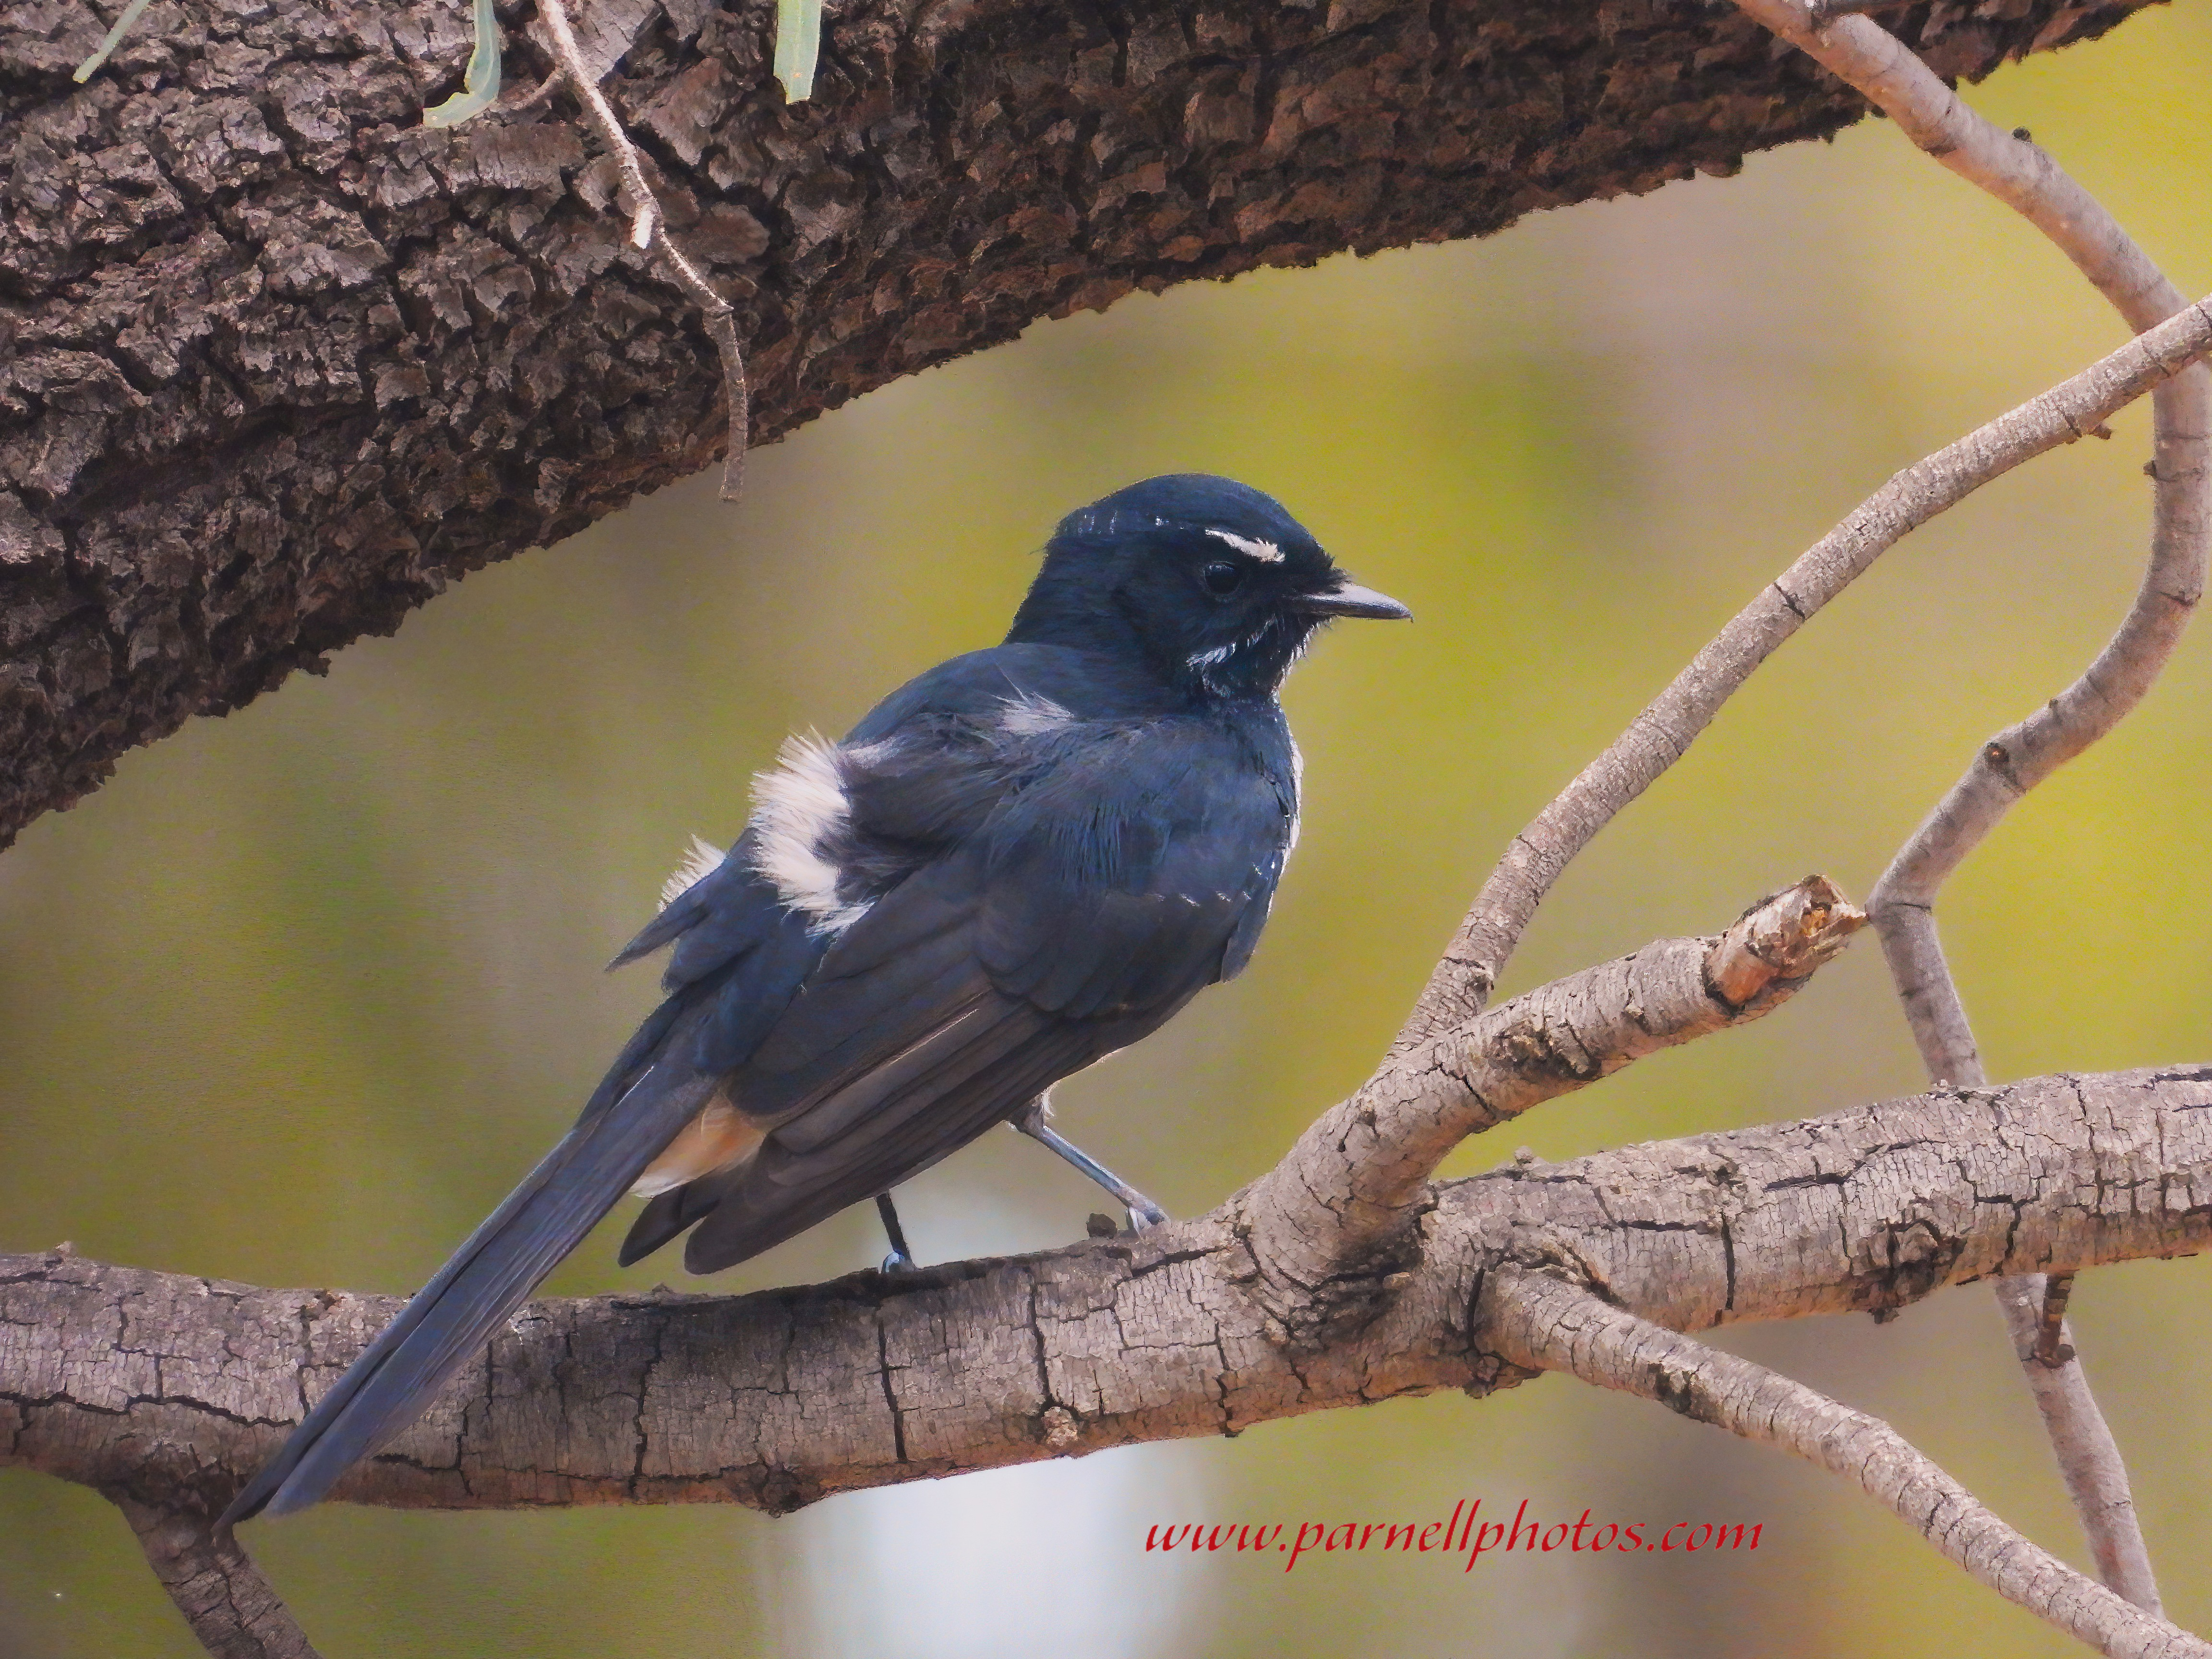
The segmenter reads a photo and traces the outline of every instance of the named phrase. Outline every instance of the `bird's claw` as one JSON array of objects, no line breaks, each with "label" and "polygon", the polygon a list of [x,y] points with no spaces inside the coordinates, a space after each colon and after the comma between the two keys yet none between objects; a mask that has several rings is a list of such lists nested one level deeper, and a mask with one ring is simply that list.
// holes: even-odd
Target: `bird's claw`
[{"label": "bird's claw", "polygon": [[[1008,1120],[1013,1128],[1042,1144],[1121,1201],[1128,1213],[1130,1236],[1136,1236],[1170,1220],[1164,1210],[1048,1127],[1045,1097],[1037,1097]],[[1108,1218],[1093,1215],[1086,1230],[1092,1237],[1115,1236],[1116,1231]]]},{"label": "bird's claw", "polygon": [[1109,1214],[1092,1212],[1086,1219],[1085,1235],[1093,1239],[1137,1237],[1169,1221],[1170,1218],[1157,1206],[1140,1199],[1140,1204],[1128,1208],[1127,1230],[1118,1227]]}]

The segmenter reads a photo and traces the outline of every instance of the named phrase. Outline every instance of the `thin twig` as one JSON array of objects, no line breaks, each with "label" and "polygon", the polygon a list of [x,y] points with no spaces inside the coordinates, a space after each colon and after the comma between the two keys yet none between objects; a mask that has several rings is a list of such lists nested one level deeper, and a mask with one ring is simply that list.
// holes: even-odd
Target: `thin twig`
[{"label": "thin twig", "polygon": [[292,1615],[230,1531],[215,1532],[206,1515],[195,1512],[188,1504],[159,1508],[132,1498],[118,1497],[116,1501],[137,1534],[151,1566],[205,1650],[217,1659],[318,1659],[315,1650]]},{"label": "thin twig", "polygon": [[[2212,373],[2198,366],[2169,380],[2154,397],[2154,534],[2143,582],[2119,629],[2075,684],[1989,742],[1889,866],[1869,904],[1929,1076],[1975,1087],[1987,1080],[1968,1018],[1942,952],[1933,910],[1941,885],[2025,793],[2116,726],[2155,683],[2202,596],[2212,526],[2206,432],[2212,412]],[[1823,19],[1791,0],[1739,0],[1743,9],[1869,97],[1923,151],[2027,217],[2066,254],[2136,331],[2149,329],[2183,308],[2186,300],[2102,206],[2023,134],[2008,133],[1978,114],[1897,39],[1867,19]],[[2063,1322],[2065,1292],[2033,1276],[1997,1286],[2016,1349],[2106,1583],[2153,1612],[2160,1605],[2122,1456],[2087,1386]]]},{"label": "thin twig", "polygon": [[733,309],[668,234],[659,205],[646,178],[641,156],[586,64],[563,0],[538,0],[551,40],[555,57],[604,143],[617,159],[632,207],[631,244],[641,252],[656,247],[678,284],[700,307],[724,368],[729,434],[720,494],[725,501],[736,501],[741,494],[745,455],[750,436],[749,390]]},{"label": "thin twig", "polygon": [[[1747,605],[1644,712],[1522,831],[1488,880],[1387,1059],[1357,1095],[1310,1127],[1284,1161],[1246,1193],[1244,1208],[1266,1295],[1324,1284],[1401,1229],[1419,1209],[1425,1181],[1442,1153],[1430,1131],[1441,1080],[1430,1058],[1432,1045],[1471,1027],[1505,958],[1560,869],[1615,815],[1680,757],[1735,690],[1801,626],[1904,535],[2014,466],[2074,439],[2172,375],[2212,345],[2212,297],[1893,477]],[[1348,1120],[1362,1124],[1356,1153],[1342,1131]],[[1410,1158],[1388,1151],[1402,1145],[1423,1149]]]},{"label": "thin twig", "polygon": [[1481,1309],[1504,1360],[1523,1369],[1563,1370],[1589,1382],[1655,1401],[1683,1415],[1787,1450],[1853,1481],[1912,1525],[1934,1548],[1997,1593],[2115,1659],[2212,1659],[2212,1645],[2142,1609],[2069,1566],[2009,1527],[1888,1425],[1752,1362],[1717,1351],[1608,1304],[1589,1291],[1552,1275],[1508,1267],[1493,1275]]},{"label": "thin twig", "polygon": [[2011,467],[2089,431],[2203,349],[2192,346],[2117,402],[2100,391],[2122,360],[2118,353],[1895,476],[1745,607],[1609,747],[1579,774],[1517,836],[1483,887],[1393,1047],[1401,1055],[1443,1029],[1465,1022],[1485,1004],[1540,901],[1570,860],[1616,815],[1677,760],[1730,696],[1769,655],[1899,538]]},{"label": "thin twig", "polygon": [[87,82],[109,58],[128,33],[149,3],[151,0],[131,0],[92,54],[76,66],[71,79],[81,84]]}]

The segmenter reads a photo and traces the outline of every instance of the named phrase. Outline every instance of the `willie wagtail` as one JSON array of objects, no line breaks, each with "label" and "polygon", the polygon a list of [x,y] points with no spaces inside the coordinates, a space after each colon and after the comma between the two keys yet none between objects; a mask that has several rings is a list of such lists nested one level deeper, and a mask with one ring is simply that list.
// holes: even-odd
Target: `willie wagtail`
[{"label": "willie wagtail", "polygon": [[672,945],[664,1001],[629,1042],[568,1133],[367,1349],[229,1507],[228,1522],[317,1502],[349,1465],[397,1437],[627,1190],[647,1197],[620,1253],[627,1265],[688,1231],[685,1267],[702,1274],[742,1261],[858,1201],[879,1198],[899,1266],[906,1256],[888,1191],[1003,1121],[1042,1139],[1123,1200],[1138,1227],[1165,1219],[1160,1211],[1046,1127],[1042,1099],[1053,1084],[1156,1030],[1202,988],[1238,974],[1252,953],[1297,828],[1298,759],[1276,692],[1320,624],[1333,617],[1407,618],[1404,605],[1349,580],[1310,536],[1270,497],[1221,477],[1184,474],[1130,485],[1062,521],[1003,645],[951,659],[892,693],[840,744],[795,738],[757,785],[754,815],[731,851],[678,873],[661,913],[615,958],[617,965]]}]

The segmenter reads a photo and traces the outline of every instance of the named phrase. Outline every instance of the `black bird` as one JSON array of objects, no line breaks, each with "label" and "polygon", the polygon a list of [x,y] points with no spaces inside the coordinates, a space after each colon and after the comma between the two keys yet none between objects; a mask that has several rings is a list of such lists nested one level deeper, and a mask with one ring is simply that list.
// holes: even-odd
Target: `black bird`
[{"label": "black bird", "polygon": [[616,958],[617,966],[672,944],[663,1001],[623,1050],[567,1135],[384,1330],[228,1508],[226,1522],[314,1504],[353,1462],[389,1443],[627,1190],[648,1195],[620,1254],[625,1266],[690,1230],[684,1266],[703,1274],[743,1261],[857,1201],[879,1199],[899,1265],[906,1257],[888,1191],[1000,1123],[1013,1121],[1116,1193],[1141,1227],[1165,1216],[1044,1126],[1043,1097],[1053,1084],[1158,1029],[1205,986],[1236,975],[1249,958],[1297,832],[1298,759],[1276,692],[1316,629],[1329,617],[1407,618],[1404,605],[1348,580],[1310,534],[1267,495],[1220,477],[1182,474],[1133,484],[1063,520],[1003,645],[954,659],[892,693],[839,744],[795,738],[757,783],[753,818],[727,856],[672,878],[665,908]]}]

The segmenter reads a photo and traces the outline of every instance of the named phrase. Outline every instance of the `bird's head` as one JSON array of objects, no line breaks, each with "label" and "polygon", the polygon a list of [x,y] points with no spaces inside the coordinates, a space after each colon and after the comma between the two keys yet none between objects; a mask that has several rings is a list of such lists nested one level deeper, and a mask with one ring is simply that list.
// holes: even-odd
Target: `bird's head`
[{"label": "bird's head", "polygon": [[1158,477],[1125,488],[1065,518],[1048,545],[1044,564],[1018,612],[1008,641],[1063,644],[1117,653],[1137,653],[1164,678],[1198,697],[1222,697],[1273,693],[1322,623],[1338,617],[1404,619],[1412,614],[1397,601],[1351,582],[1310,534],[1271,497],[1224,477],[1188,474]]}]

